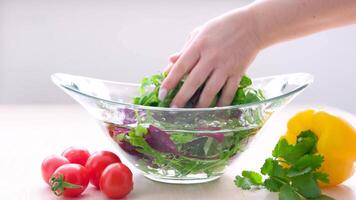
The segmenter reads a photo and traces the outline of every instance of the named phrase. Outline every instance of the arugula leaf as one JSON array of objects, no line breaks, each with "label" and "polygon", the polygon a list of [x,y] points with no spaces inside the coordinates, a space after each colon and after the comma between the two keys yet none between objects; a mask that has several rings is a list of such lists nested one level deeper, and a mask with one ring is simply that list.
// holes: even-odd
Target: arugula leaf
[{"label": "arugula leaf", "polygon": [[204,157],[205,154],[204,147],[208,139],[207,137],[201,137],[196,139],[195,139],[190,142],[183,144],[182,146],[184,150],[181,151],[192,155]]},{"label": "arugula leaf", "polygon": [[238,87],[243,88],[245,88],[251,85],[252,85],[252,80],[248,77],[245,75],[241,77],[240,86]]},{"label": "arugula leaf", "polygon": [[242,76],[239,87],[235,94],[232,104],[233,105],[249,103],[256,102],[260,101],[264,99],[264,97],[261,90],[257,90],[250,87],[248,87],[252,85],[252,81],[249,77],[245,76]]},{"label": "arugula leaf", "polygon": [[193,140],[194,138],[193,134],[181,133],[173,133],[175,134],[171,134],[170,137],[175,143],[181,144],[189,142]]},{"label": "arugula leaf", "polygon": [[[159,86],[166,76],[166,74],[161,73],[163,74],[160,74],[154,75],[150,77],[146,77],[142,79],[141,84],[139,88],[140,96],[133,99],[133,103],[136,104],[150,106],[158,106],[160,102],[158,98],[158,96]],[[151,89],[153,85],[154,89]]]},{"label": "arugula leaf", "polygon": [[145,128],[140,125],[138,125],[135,129],[135,135],[139,137],[141,137],[147,134],[147,132],[148,132],[146,128]]}]

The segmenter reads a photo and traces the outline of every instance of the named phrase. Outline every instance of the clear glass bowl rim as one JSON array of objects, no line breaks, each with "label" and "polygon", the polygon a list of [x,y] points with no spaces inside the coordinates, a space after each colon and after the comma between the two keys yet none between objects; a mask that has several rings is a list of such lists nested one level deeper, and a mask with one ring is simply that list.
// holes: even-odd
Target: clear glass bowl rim
[{"label": "clear glass bowl rim", "polygon": [[174,112],[187,111],[207,111],[205,112],[222,110],[237,109],[242,108],[251,107],[274,101],[285,98],[301,91],[313,82],[314,79],[312,74],[306,73],[293,73],[277,75],[263,77],[251,79],[255,81],[267,79],[271,79],[279,77],[305,76],[306,78],[305,83],[291,91],[284,94],[280,95],[257,102],[235,105],[220,107],[198,108],[178,108],[158,107],[146,106],[142,105],[138,105],[130,103],[116,101],[102,98],[88,94],[62,84],[61,81],[56,76],[72,76],[99,81],[116,84],[122,84],[134,86],[139,86],[139,84],[131,83],[119,82],[88,77],[68,74],[64,73],[55,73],[51,75],[52,81],[57,85],[63,88],[79,94],[84,96],[113,104],[117,104],[130,107],[133,109],[137,109],[155,111],[170,111]]}]

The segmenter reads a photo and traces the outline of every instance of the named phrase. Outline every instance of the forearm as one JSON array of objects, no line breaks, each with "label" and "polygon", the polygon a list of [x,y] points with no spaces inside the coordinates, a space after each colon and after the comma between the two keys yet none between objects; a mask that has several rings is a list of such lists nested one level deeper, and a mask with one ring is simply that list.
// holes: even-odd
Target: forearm
[{"label": "forearm", "polygon": [[276,43],[301,37],[310,34],[328,29],[346,25],[356,23],[356,0],[261,0],[252,4],[247,8],[251,13],[255,20],[257,30],[261,43],[261,48],[265,48]]}]

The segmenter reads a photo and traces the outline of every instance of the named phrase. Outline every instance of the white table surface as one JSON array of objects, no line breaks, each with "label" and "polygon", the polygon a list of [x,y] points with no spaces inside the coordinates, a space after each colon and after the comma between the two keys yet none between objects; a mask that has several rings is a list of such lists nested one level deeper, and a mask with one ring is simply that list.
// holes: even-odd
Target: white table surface
[{"label": "white table surface", "polygon": [[[42,200],[57,199],[51,192],[41,178],[40,167],[43,158],[51,154],[59,154],[66,148],[73,145],[87,147],[91,152],[99,150],[111,150],[115,152],[115,148],[102,132],[92,117],[83,109],[76,105],[24,105],[20,106],[10,105],[0,105],[0,196],[0,200],[21,199]],[[271,152],[280,135],[284,133],[287,120],[299,110],[311,106],[299,105],[289,105],[272,117],[249,145],[248,149],[235,160],[220,179],[209,183],[192,185],[180,185],[164,184],[151,181],[134,171],[133,167],[129,165],[134,173],[134,190],[124,199],[152,199],[156,200],[203,199],[219,199],[228,200],[233,199],[264,200],[271,200],[278,199],[278,194],[270,193],[265,190],[255,191],[243,191],[235,187],[233,181],[235,176],[240,173],[243,169],[258,170],[264,160]],[[354,176],[340,186],[322,191],[338,199],[347,200],[356,199],[356,176]],[[344,117],[356,127],[356,116],[332,107],[324,106],[320,108]],[[79,199],[106,199],[102,193],[90,186]]]}]

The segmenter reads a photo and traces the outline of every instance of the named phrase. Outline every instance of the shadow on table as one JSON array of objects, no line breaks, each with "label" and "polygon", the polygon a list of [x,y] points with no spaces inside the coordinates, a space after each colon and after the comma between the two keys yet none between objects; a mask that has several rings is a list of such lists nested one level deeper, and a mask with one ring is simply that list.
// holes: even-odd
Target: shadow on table
[{"label": "shadow on table", "polygon": [[[325,194],[335,198],[335,199],[346,200],[352,200],[356,199],[356,196],[352,189],[347,186],[343,185],[339,185],[339,186],[328,188],[323,189],[322,192]],[[266,197],[265,199],[278,199],[278,194],[276,193],[269,193]]]},{"label": "shadow on table", "polygon": [[104,194],[94,187],[95,186],[89,185],[88,187],[80,196],[71,198],[72,197],[58,197],[53,194],[49,187],[44,187],[40,189],[39,194],[40,197],[33,198],[24,198],[27,199],[48,200],[91,200],[105,200],[107,199]]},{"label": "shadow on table", "polygon": [[[192,199],[202,199],[206,200],[213,199],[219,199],[226,200],[235,199],[258,200],[262,199],[267,200],[271,200],[278,199],[278,193],[273,193],[266,190],[250,191],[246,191],[236,188],[233,182],[233,177],[224,175],[219,179],[208,183],[187,185],[167,184],[155,182],[148,179],[141,175],[135,176],[135,182],[134,191],[127,197],[130,199],[162,199],[169,200]],[[341,185],[335,187],[322,189],[322,192],[336,199],[349,200],[356,199],[356,193],[352,189],[345,185]]]},{"label": "shadow on table", "polygon": [[323,189],[323,192],[328,195],[335,198],[337,197],[337,199],[348,200],[356,199],[356,195],[354,191],[350,188],[347,186],[343,185],[339,185],[339,186],[328,188]]},{"label": "shadow on table", "polygon": [[[228,176],[223,176],[219,179],[211,182],[200,184],[183,185],[177,184],[168,184],[156,182],[148,179],[141,175],[136,175],[134,182],[134,189],[132,193],[127,197],[130,199],[163,199],[167,200],[192,199],[219,199],[223,198],[223,200],[235,199],[241,197],[242,193],[235,187],[233,182],[233,178]],[[226,194],[231,194],[229,196]]]}]

